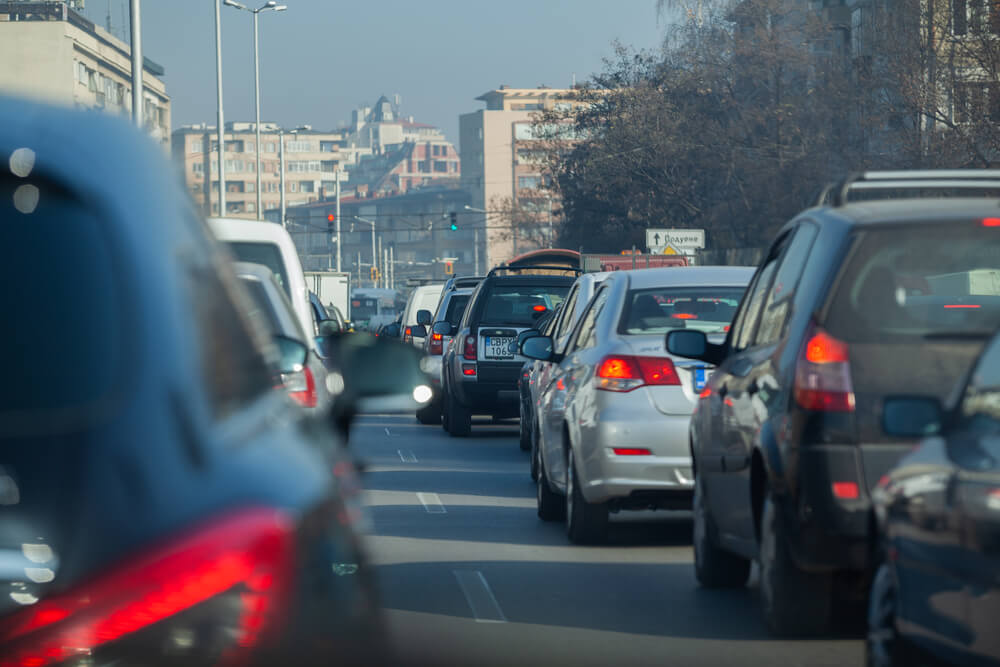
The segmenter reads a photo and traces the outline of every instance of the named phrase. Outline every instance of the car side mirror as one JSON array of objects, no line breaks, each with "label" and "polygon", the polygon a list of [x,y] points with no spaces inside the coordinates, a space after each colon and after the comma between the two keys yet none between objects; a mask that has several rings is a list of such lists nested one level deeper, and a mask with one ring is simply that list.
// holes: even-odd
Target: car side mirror
[{"label": "car side mirror", "polygon": [[444,336],[452,336],[457,328],[447,321],[439,321],[434,323],[431,329],[432,333],[438,334]]},{"label": "car side mirror", "polygon": [[393,323],[386,326],[383,331],[382,336],[392,338],[400,338],[401,327],[398,323]]},{"label": "car side mirror", "polygon": [[717,366],[724,359],[724,346],[709,342],[705,332],[696,330],[675,330],[668,333],[665,340],[666,350],[673,355],[701,360]]},{"label": "car side mirror", "polygon": [[883,431],[888,435],[905,438],[921,438],[936,435],[941,432],[944,415],[944,410],[941,403],[937,398],[922,396],[890,396],[885,399],[883,404],[882,423]]},{"label": "car side mirror", "polygon": [[518,349],[520,348],[521,344],[525,341],[530,338],[536,337],[541,335],[540,331],[533,329],[529,329],[519,333],[517,336],[517,340],[516,344]]},{"label": "car side mirror", "polygon": [[527,358],[543,361],[551,361],[554,357],[554,347],[551,337],[538,335],[539,336],[530,337],[525,340],[519,345],[520,353]]},{"label": "car side mirror", "polygon": [[318,337],[325,337],[342,333],[341,326],[337,320],[327,319],[319,322],[318,329]]},{"label": "car side mirror", "polygon": [[412,345],[365,333],[352,333],[342,337],[339,348],[340,376],[341,390],[334,403],[331,418],[346,439],[353,416],[359,413],[409,413],[426,405],[433,395],[429,380],[421,368],[422,352]]},{"label": "car side mirror", "polygon": [[417,324],[427,326],[431,324],[433,316],[431,312],[425,309],[418,310],[416,317]]},{"label": "car side mirror", "polygon": [[421,324],[417,324],[409,327],[410,331],[410,335],[414,338],[427,338],[427,330],[425,325]]},{"label": "car side mirror", "polygon": [[272,338],[277,349],[277,360],[276,364],[279,372],[285,374],[294,373],[302,371],[307,359],[308,353],[308,347],[302,342],[295,339],[280,335],[276,335]]}]

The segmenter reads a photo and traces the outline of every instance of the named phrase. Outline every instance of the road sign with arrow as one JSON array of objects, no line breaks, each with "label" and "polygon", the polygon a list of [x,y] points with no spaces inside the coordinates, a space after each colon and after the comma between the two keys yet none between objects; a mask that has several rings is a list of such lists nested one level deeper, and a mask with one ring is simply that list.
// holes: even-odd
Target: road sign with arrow
[{"label": "road sign with arrow", "polygon": [[705,229],[685,229],[647,228],[646,233],[646,246],[653,252],[662,253],[666,247],[671,246],[682,254],[705,247]]}]

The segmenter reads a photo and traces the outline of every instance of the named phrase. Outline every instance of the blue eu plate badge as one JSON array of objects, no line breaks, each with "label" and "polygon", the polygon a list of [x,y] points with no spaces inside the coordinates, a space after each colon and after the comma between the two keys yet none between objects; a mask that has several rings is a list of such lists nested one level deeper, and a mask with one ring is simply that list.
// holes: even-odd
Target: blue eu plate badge
[{"label": "blue eu plate badge", "polygon": [[707,381],[707,375],[705,367],[698,367],[694,369],[695,387],[696,391],[700,391],[704,389]]}]

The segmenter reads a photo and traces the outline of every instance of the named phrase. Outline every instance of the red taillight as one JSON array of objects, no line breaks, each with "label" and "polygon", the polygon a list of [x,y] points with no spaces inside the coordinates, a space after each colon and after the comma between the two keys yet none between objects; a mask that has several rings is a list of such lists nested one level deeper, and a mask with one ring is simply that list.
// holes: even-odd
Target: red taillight
[{"label": "red taillight", "polygon": [[544,312],[548,309],[547,308],[546,306],[539,304],[537,304],[532,307],[533,312]]},{"label": "red taillight", "polygon": [[432,333],[429,341],[428,350],[430,355],[443,355],[443,334]]},{"label": "red taillight", "polygon": [[848,500],[858,499],[860,496],[860,492],[859,485],[855,482],[832,482],[832,490],[833,494],[837,499]]},{"label": "red taillight", "polygon": [[644,385],[662,386],[667,385],[680,385],[680,380],[672,360],[664,357],[639,357],[628,355],[606,357],[601,363],[597,371],[598,383],[596,388],[609,391],[627,392]]},{"label": "red taillight", "polygon": [[305,366],[301,372],[283,375],[284,383],[290,397],[304,407],[316,407],[318,400],[314,375],[309,367]]},{"label": "red taillight", "polygon": [[470,335],[465,338],[463,350],[463,358],[469,360],[476,360],[477,356],[477,349],[476,336]]},{"label": "red taillight", "polygon": [[90,654],[101,646],[151,626],[219,596],[232,595],[233,609],[232,645],[227,656],[235,660],[237,651],[266,642],[286,616],[292,591],[294,528],[285,516],[271,509],[250,509],[203,527],[188,535],[149,550],[75,588],[53,596],[0,621],[0,666],[43,666]]},{"label": "red taillight", "polygon": [[977,309],[981,308],[981,305],[977,304],[946,304],[942,307],[945,309]]},{"label": "red taillight", "polygon": [[837,412],[852,412],[855,408],[855,398],[852,384],[849,361],[848,346],[817,327],[813,331],[803,347],[796,369],[794,388],[794,395],[797,403],[802,407],[809,410]]},{"label": "red taillight", "polygon": [[651,451],[649,449],[641,448],[613,448],[614,455],[625,456],[646,456],[651,455]]},{"label": "red taillight", "polygon": [[712,391],[711,388],[706,387],[706,388],[702,390],[699,394],[699,399],[703,399],[708,398],[712,395]]},{"label": "red taillight", "polygon": [[404,330],[403,338],[403,342],[412,343],[412,328],[407,326]]},{"label": "red taillight", "polygon": [[1000,218],[986,218],[982,220],[982,225],[988,227],[1000,227]]},{"label": "red taillight", "polygon": [[477,369],[475,364],[462,364],[462,371],[464,376],[477,376]]},{"label": "red taillight", "polygon": [[697,319],[697,315],[692,313],[678,312],[680,313],[674,313],[670,316],[675,319],[690,320]]}]

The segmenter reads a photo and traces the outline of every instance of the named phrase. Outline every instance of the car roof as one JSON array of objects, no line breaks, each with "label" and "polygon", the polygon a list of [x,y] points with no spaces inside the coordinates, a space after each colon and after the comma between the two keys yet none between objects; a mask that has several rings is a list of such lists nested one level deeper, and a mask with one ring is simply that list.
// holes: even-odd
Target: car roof
[{"label": "car roof", "polygon": [[272,271],[266,266],[261,264],[250,262],[233,262],[234,271],[240,276],[245,275],[249,275],[261,280],[268,280],[272,279]]},{"label": "car roof", "polygon": [[640,289],[670,286],[686,287],[701,286],[744,286],[748,284],[757,267],[731,266],[696,266],[694,267],[670,267],[642,269],[618,272],[613,272],[609,279],[613,279],[618,275],[623,275],[629,282],[630,289]]},{"label": "car roof", "polygon": [[870,225],[902,223],[926,223],[1000,217],[1000,199],[977,197],[950,197],[920,198],[910,197],[901,199],[885,200],[855,201],[838,207],[825,206],[809,209],[798,215],[797,219],[804,217],[833,218],[854,225]]},{"label": "car roof", "polygon": [[209,226],[219,239],[230,241],[269,241],[279,244],[288,239],[288,232],[279,224],[265,221],[230,218],[217,218],[208,218]]},{"label": "car roof", "polygon": [[488,277],[484,282],[495,283],[508,283],[518,285],[552,284],[561,285],[571,285],[577,280],[578,276],[541,275],[537,274],[519,275],[496,275]]}]

